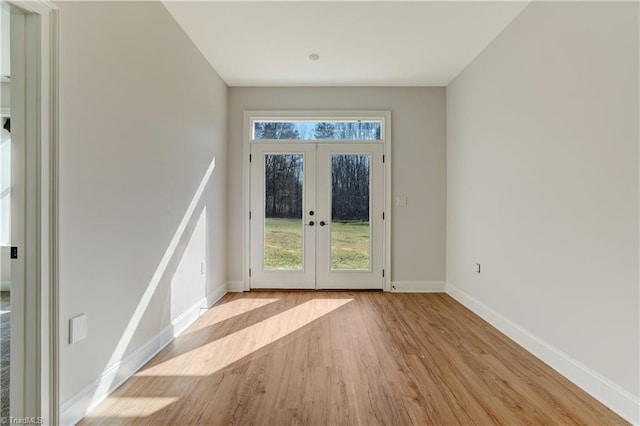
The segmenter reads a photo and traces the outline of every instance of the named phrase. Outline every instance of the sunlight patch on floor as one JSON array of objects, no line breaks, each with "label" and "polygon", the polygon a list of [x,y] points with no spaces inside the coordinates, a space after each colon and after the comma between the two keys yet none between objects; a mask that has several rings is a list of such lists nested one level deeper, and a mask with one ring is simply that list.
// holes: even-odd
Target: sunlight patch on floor
[{"label": "sunlight patch on floor", "polygon": [[97,418],[107,416],[110,418],[127,417],[140,417],[149,416],[177,401],[179,397],[116,397],[110,396],[87,416],[87,418]]},{"label": "sunlight patch on floor", "polygon": [[351,302],[354,299],[329,299],[314,299],[294,307],[248,327],[170,359],[139,372],[134,376],[202,376],[211,375],[262,348],[296,331],[327,314]]},{"label": "sunlight patch on floor", "polygon": [[243,314],[262,307],[279,300],[278,298],[248,298],[246,299],[240,299],[214,306],[208,310],[206,316],[202,317],[199,321],[181,335],[185,335]]}]

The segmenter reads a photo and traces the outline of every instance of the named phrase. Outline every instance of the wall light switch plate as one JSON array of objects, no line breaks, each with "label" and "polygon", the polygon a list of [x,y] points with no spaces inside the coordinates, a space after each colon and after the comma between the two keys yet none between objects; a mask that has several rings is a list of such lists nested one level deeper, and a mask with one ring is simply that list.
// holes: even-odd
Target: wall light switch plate
[{"label": "wall light switch plate", "polygon": [[206,261],[202,260],[204,261],[201,261],[200,270],[201,275],[205,275],[206,273]]},{"label": "wall light switch plate", "polygon": [[396,201],[395,205],[398,206],[406,206],[407,204],[407,197],[405,196],[398,196],[397,198],[396,196]]},{"label": "wall light switch plate", "polygon": [[69,320],[69,343],[72,344],[76,343],[87,337],[87,331],[86,314],[81,314],[74,317]]}]

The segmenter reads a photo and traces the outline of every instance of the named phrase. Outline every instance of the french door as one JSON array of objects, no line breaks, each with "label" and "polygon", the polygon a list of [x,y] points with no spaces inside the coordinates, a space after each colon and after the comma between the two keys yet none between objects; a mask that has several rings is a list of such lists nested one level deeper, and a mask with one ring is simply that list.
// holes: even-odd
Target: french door
[{"label": "french door", "polygon": [[383,221],[384,191],[383,145],[376,143],[253,143],[251,147],[251,203],[250,242],[251,288],[330,289],[383,289],[384,226]]}]

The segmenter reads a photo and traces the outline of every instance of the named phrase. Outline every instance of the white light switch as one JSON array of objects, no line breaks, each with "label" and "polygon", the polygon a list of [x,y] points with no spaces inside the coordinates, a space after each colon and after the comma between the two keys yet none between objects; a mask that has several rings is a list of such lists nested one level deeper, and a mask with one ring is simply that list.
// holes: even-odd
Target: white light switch
[{"label": "white light switch", "polygon": [[75,317],[74,317],[69,320],[69,343],[72,344],[79,342],[87,336],[86,314],[81,314]]},{"label": "white light switch", "polygon": [[396,196],[396,201],[395,205],[398,206],[406,206],[407,204],[407,197],[405,196],[398,196],[397,198]]},{"label": "white light switch", "polygon": [[205,275],[206,273],[206,261],[202,260],[204,261],[201,261],[200,269],[201,275]]}]

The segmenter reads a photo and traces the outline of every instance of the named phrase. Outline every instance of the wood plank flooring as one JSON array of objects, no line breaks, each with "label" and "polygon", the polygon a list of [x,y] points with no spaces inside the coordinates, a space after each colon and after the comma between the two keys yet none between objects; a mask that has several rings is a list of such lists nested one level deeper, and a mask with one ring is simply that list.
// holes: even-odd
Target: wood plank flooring
[{"label": "wood plank flooring", "polygon": [[397,294],[377,292],[257,292],[228,294],[218,303],[84,419],[80,425],[111,425],[128,424],[151,425],[413,425],[568,424],[610,425],[627,423],[611,411],[445,294]]}]

